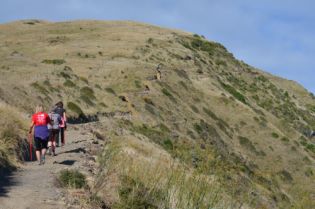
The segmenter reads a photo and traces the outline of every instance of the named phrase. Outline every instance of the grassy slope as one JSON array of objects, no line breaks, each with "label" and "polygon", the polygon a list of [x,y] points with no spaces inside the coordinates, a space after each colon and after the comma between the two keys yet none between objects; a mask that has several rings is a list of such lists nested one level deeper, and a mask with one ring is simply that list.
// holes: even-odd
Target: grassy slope
[{"label": "grassy slope", "polygon": [[[314,193],[314,146],[304,133],[315,128],[315,122],[312,116],[315,107],[314,98],[304,89],[294,82],[278,78],[251,67],[237,60],[219,44],[207,41],[197,35],[131,22],[117,22],[83,21],[56,23],[21,21],[0,26],[0,42],[3,50],[0,51],[1,77],[0,98],[6,103],[29,113],[36,103],[44,103],[47,108],[60,99],[69,104],[68,109],[71,115],[89,114],[104,113],[108,116],[113,115],[113,130],[106,130],[104,126],[100,131],[116,137],[110,137],[114,144],[118,139],[129,138],[126,134],[119,134],[114,130],[124,130],[135,134],[139,140],[144,137],[151,143],[159,144],[156,149],[165,149],[172,159],[176,159],[183,165],[193,170],[196,175],[216,176],[215,180],[224,186],[223,193],[237,201],[257,207],[282,207],[286,208],[290,206],[312,208],[315,204],[312,200]],[[162,63],[162,81],[153,80],[156,66]],[[128,143],[122,143],[120,151],[133,146]],[[131,123],[119,123],[120,118],[128,119],[130,115]],[[116,197],[109,198],[118,201],[119,193],[117,189]],[[136,162],[141,164],[140,158],[135,158]],[[150,88],[149,93],[144,88]],[[138,148],[135,153],[141,153]],[[125,112],[125,117],[120,116]]]}]

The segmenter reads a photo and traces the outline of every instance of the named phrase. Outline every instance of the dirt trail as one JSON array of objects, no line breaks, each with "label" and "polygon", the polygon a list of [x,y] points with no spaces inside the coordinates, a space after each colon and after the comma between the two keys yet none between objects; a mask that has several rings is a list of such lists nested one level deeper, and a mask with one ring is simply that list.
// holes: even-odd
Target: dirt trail
[{"label": "dirt trail", "polygon": [[66,145],[63,147],[58,147],[56,151],[57,156],[53,157],[46,154],[46,163],[43,165],[38,165],[38,162],[25,162],[21,169],[11,175],[8,182],[1,182],[5,184],[5,188],[0,194],[0,209],[63,209],[67,208],[71,209],[78,208],[78,206],[70,206],[65,197],[61,188],[56,187],[55,178],[58,172],[63,169],[79,169],[82,173],[87,173],[89,169],[87,165],[91,157],[86,150],[93,145],[92,142],[93,137],[91,133],[84,131],[84,126],[75,126],[70,126],[66,134]]}]

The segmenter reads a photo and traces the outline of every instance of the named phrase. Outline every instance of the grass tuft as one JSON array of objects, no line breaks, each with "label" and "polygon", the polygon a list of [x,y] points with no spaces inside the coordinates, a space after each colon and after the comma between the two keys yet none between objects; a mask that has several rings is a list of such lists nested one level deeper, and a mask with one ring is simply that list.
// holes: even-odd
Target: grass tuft
[{"label": "grass tuft", "polygon": [[85,185],[86,187],[86,178],[83,174],[76,170],[70,170],[66,169],[61,171],[58,178],[59,182],[62,187],[71,188],[76,188],[74,189],[83,188]]},{"label": "grass tuft", "polygon": [[46,59],[41,62],[47,64],[61,65],[65,63],[66,63],[66,61],[62,59],[56,59],[50,60]]}]

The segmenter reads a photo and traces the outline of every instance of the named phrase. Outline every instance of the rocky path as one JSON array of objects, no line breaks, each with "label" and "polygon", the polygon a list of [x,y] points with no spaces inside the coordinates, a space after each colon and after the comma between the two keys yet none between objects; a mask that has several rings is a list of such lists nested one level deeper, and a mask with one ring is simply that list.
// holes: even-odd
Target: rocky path
[{"label": "rocky path", "polygon": [[38,165],[38,162],[25,162],[20,169],[9,177],[7,182],[0,182],[4,188],[0,193],[0,209],[52,209],[79,208],[79,206],[72,206],[66,199],[63,190],[56,186],[56,177],[59,171],[65,169],[78,169],[80,172],[87,173],[92,170],[88,165],[92,157],[87,150],[90,150],[93,145],[92,141],[93,137],[92,134],[85,131],[83,126],[70,126],[66,134],[66,145],[63,147],[58,147],[56,151],[57,155],[56,157],[46,155],[46,163],[43,165]]}]

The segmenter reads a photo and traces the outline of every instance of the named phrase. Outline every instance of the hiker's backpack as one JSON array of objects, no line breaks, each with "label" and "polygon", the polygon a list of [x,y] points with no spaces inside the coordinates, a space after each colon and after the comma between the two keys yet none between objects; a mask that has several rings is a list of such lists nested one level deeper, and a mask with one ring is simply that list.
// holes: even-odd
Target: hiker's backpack
[{"label": "hiker's backpack", "polygon": [[50,113],[49,116],[51,120],[51,127],[49,128],[55,129],[59,129],[59,125],[61,124],[61,116],[57,113]]}]

